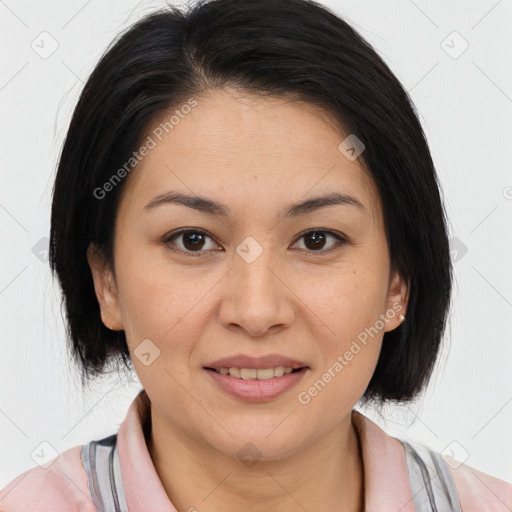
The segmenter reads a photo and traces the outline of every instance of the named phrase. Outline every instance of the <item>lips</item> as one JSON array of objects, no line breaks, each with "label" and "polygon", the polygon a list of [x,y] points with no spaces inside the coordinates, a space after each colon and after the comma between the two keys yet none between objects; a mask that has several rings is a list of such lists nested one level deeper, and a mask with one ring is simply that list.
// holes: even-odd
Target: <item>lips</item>
[{"label": "lips", "polygon": [[233,356],[219,359],[206,363],[203,367],[207,369],[234,368],[261,369],[280,367],[296,369],[304,368],[308,368],[305,362],[296,359],[290,358],[276,354],[271,354],[258,357],[253,357],[243,354],[238,354]]},{"label": "lips", "polygon": [[[288,373],[283,366],[266,369],[238,369],[234,367],[229,367],[229,373],[218,371],[205,367],[205,374],[209,382],[214,384],[217,389],[230,396],[244,402],[262,402],[277,399],[280,395],[290,391],[309,373],[310,369],[306,366],[293,370],[288,366]],[[265,358],[244,358],[231,358],[214,361],[207,364],[260,364],[265,365],[269,364]],[[304,364],[299,361],[281,357],[279,361],[285,364]],[[270,378],[269,370],[273,370],[274,375]],[[254,379],[256,371],[258,375]],[[261,371],[264,375],[260,376]]]}]

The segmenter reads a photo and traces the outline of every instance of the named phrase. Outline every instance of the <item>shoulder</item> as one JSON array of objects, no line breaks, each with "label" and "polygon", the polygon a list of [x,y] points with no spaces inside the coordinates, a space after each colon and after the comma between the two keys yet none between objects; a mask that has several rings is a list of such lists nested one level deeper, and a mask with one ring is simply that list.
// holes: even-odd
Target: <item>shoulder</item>
[{"label": "shoulder", "polygon": [[[418,440],[394,437],[388,434],[376,424],[358,411],[354,411],[353,420],[360,437],[366,477],[373,491],[368,497],[375,500],[375,507],[368,510],[382,510],[382,496],[388,496],[396,504],[397,498],[407,501],[402,510],[413,510],[421,505],[427,506],[433,499],[442,506],[437,510],[462,510],[462,512],[479,512],[483,511],[502,512],[512,512],[512,484],[477,470],[440,453]],[[460,509],[456,504],[458,500]],[[414,506],[409,505],[414,501]]]},{"label": "shoulder", "polygon": [[442,505],[439,510],[450,510],[466,512],[478,512],[485,510],[496,512],[504,512],[512,510],[512,485],[502,480],[484,473],[440,453],[421,442],[400,440],[405,448],[408,470],[415,503],[421,504],[421,510],[430,510],[426,505],[434,499],[437,504]]},{"label": "shoulder", "polygon": [[0,512],[32,512],[36,510],[52,510],[52,512],[96,512],[89,492],[87,475],[81,460],[81,446],[76,446],[63,452],[42,466],[37,466],[19,475],[0,491]]},{"label": "shoulder", "polygon": [[447,456],[441,456],[448,465],[456,487],[463,512],[478,512],[484,510],[491,510],[494,512],[509,512],[512,508],[512,484],[463,464]]}]

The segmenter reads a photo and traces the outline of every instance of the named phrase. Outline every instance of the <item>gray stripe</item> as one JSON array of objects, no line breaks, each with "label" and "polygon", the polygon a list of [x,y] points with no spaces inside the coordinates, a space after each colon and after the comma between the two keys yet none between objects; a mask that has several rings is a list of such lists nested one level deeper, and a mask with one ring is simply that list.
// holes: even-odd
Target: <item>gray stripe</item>
[{"label": "gray stripe", "polygon": [[113,451],[113,481],[112,485],[115,498],[117,504],[120,512],[129,512],[126,500],[124,486],[122,480],[122,476],[119,455],[117,444],[116,444]]},{"label": "gray stripe", "polygon": [[435,452],[426,446],[419,443],[412,443],[401,440],[405,449],[406,459],[415,508],[416,512],[462,512],[459,497],[449,467],[440,454]]},{"label": "gray stripe", "polygon": [[97,441],[92,441],[82,446],[82,459],[88,478],[88,487],[97,512],[129,512],[127,505],[122,481],[120,464],[117,446],[117,434],[115,434]]},{"label": "gray stripe", "polygon": [[88,487],[96,512],[100,512],[104,509],[97,483],[96,472],[92,470],[91,465],[95,468],[95,452],[91,443],[82,446],[81,453],[81,457],[88,479]]}]

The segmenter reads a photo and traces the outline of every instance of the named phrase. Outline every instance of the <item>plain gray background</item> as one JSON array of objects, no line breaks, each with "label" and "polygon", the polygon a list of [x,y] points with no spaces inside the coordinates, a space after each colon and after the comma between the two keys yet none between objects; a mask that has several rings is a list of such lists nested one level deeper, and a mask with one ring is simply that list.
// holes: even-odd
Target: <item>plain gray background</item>
[{"label": "plain gray background", "polygon": [[[428,138],[439,175],[450,220],[455,274],[454,303],[445,348],[424,399],[399,409],[389,407],[383,418],[370,410],[362,411],[393,436],[420,441],[481,471],[512,482],[512,310],[512,238],[509,231],[512,206],[512,116],[512,79],[510,68],[512,6],[510,0],[452,1],[330,1],[320,2],[344,17],[375,47],[411,95]],[[83,399],[76,375],[69,366],[60,307],[60,292],[50,277],[47,255],[51,193],[56,164],[69,119],[81,88],[108,44],[122,29],[164,2],[127,0],[71,0],[67,2],[10,0],[0,1],[1,66],[0,71],[0,174],[0,223],[2,239],[0,270],[1,357],[0,362],[0,488],[24,471],[36,465],[35,452],[49,455],[115,433],[140,385],[134,375],[132,382],[108,377],[91,387]]]}]

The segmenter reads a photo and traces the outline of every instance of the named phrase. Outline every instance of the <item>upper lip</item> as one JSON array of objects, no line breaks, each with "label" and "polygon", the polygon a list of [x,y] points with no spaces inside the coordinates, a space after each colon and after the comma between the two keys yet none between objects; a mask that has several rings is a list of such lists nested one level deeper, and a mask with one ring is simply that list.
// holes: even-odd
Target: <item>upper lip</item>
[{"label": "upper lip", "polygon": [[265,369],[266,368],[281,367],[297,369],[308,366],[304,362],[276,354],[271,354],[259,357],[253,357],[243,354],[238,354],[233,356],[220,359],[210,362],[204,365],[205,368],[213,368],[217,369],[234,367],[235,368]]}]

